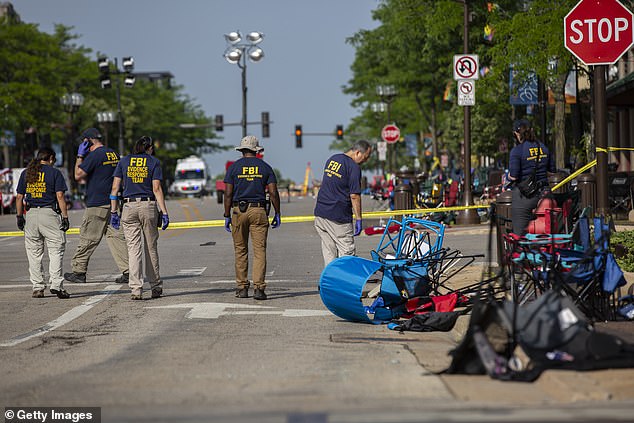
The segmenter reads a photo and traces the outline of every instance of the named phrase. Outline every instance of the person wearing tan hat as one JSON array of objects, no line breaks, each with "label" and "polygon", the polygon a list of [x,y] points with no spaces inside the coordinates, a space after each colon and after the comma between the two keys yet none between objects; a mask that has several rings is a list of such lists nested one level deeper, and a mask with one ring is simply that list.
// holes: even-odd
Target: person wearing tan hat
[{"label": "person wearing tan hat", "polygon": [[234,246],[236,282],[237,286],[235,294],[237,298],[247,298],[250,284],[248,277],[248,249],[249,235],[253,246],[253,265],[252,276],[254,287],[253,298],[257,300],[266,300],[267,296],[265,292],[266,250],[269,223],[266,208],[266,191],[276,212],[270,227],[275,228],[280,227],[280,203],[276,177],[271,166],[255,155],[264,150],[259,144],[258,138],[252,135],[246,135],[235,149],[242,153],[242,157],[231,165],[228,169],[224,180],[226,187],[224,195],[224,207],[225,229],[232,234]]}]

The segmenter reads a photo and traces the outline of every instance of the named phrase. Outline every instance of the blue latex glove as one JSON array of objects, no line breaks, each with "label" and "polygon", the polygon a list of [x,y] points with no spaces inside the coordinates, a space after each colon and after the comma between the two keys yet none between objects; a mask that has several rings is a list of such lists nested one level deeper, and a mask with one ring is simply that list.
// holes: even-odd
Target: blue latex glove
[{"label": "blue latex glove", "polygon": [[272,221],[271,226],[273,228],[278,228],[281,224],[281,218],[279,213],[275,213],[274,217]]},{"label": "blue latex glove", "polygon": [[231,218],[229,217],[230,218],[225,218],[225,228],[227,232],[231,233]]},{"label": "blue latex glove", "polygon": [[362,221],[361,219],[357,219],[355,222],[355,228],[353,236],[357,236],[361,233],[362,229]]},{"label": "blue latex glove", "polygon": [[89,154],[92,143],[88,140],[86,140],[81,143],[80,144],[78,148],[77,156],[82,158]]},{"label": "blue latex glove", "polygon": [[169,222],[169,218],[168,214],[163,214],[162,217],[162,225],[161,229],[165,231],[168,226],[170,221]]},{"label": "blue latex glove", "polygon": [[116,211],[115,213],[111,213],[110,219],[110,223],[112,227],[116,230],[118,230],[120,227],[120,217],[118,213]]}]

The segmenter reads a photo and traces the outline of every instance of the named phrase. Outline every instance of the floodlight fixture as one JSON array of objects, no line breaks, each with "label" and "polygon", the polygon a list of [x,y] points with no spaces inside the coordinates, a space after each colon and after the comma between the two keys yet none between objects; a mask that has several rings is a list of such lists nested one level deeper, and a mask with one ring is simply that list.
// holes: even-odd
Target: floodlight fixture
[{"label": "floodlight fixture", "polygon": [[100,72],[104,74],[105,74],[109,73],[110,69],[110,65],[109,61],[107,57],[99,57],[98,60],[98,67]]},{"label": "floodlight fixture", "polygon": [[228,43],[233,45],[238,43],[242,40],[242,36],[239,31],[233,31],[229,33],[224,35],[225,38]]},{"label": "floodlight fixture", "polygon": [[112,82],[110,76],[106,75],[102,75],[100,78],[101,88],[103,89],[107,89],[112,88]]},{"label": "floodlight fixture", "polygon": [[126,75],[124,81],[124,85],[129,88],[133,87],[135,83],[135,75],[130,73]]},{"label": "floodlight fixture", "polygon": [[132,72],[134,69],[134,58],[132,57],[123,57],[122,60],[122,65],[125,72]]},{"label": "floodlight fixture", "polygon": [[252,44],[257,44],[263,41],[264,34],[260,32],[256,31],[252,31],[254,32],[249,32],[247,36],[247,40]]},{"label": "floodlight fixture", "polygon": [[239,63],[243,53],[242,49],[235,47],[230,47],[230,48],[226,50],[224,56],[227,61],[231,64],[235,64]]},{"label": "floodlight fixture", "polygon": [[248,55],[249,60],[254,63],[256,63],[262,60],[264,56],[264,51],[260,48],[256,47],[249,50]]}]

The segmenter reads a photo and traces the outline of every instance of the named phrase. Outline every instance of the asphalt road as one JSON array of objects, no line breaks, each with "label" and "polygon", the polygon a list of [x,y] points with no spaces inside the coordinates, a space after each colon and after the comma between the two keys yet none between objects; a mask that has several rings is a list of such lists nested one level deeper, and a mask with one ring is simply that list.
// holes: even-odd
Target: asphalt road
[{"label": "asphalt road", "polygon": [[[634,407],[631,395],[608,398],[582,397],[579,401],[537,389],[529,399],[522,394],[527,388],[513,384],[491,385],[486,377],[445,377],[433,373],[448,364],[447,352],[455,343],[455,334],[402,334],[377,326],[345,322],[326,311],[316,290],[323,266],[319,240],[311,223],[289,223],[269,232],[267,277],[269,301],[234,298],[233,243],[223,228],[162,231],[159,246],[165,297],[153,300],[130,301],[128,287],[112,283],[118,273],[104,240],[90,262],[87,284],[65,284],[72,297],[63,301],[49,294],[43,299],[32,299],[22,237],[0,238],[0,406],[101,406],[103,421],[163,422],[254,421],[310,422],[441,421],[630,421]],[[218,219],[223,215],[214,198],[168,201],[171,221]],[[487,253],[487,226],[448,229],[444,244],[468,254]],[[313,198],[295,199],[282,203],[283,216],[312,214]],[[379,236],[362,236],[357,239],[358,254],[366,258],[378,242]],[[64,263],[67,272],[77,244],[78,236],[69,235]],[[0,216],[0,231],[13,230],[16,216]],[[80,225],[82,210],[71,210],[71,226]],[[365,209],[378,207],[364,197]],[[496,259],[485,256],[476,260],[481,264]]]}]

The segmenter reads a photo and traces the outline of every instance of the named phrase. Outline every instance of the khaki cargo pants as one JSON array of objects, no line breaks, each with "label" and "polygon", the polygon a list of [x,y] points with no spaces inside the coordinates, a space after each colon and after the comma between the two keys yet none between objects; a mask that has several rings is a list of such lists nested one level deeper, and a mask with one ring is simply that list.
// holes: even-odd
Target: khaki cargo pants
[{"label": "khaki cargo pants", "polygon": [[158,212],[156,201],[132,201],[124,204],[121,219],[121,223],[127,244],[129,261],[129,285],[132,294],[138,295],[142,294],[143,280],[143,259],[145,259],[145,275],[152,289],[162,289],[162,282],[160,278],[159,267],[158,242],[159,235],[157,226]]},{"label": "khaki cargo pants", "polygon": [[253,247],[253,268],[252,273],[253,283],[255,288],[264,290],[266,287],[265,279],[266,265],[266,251],[269,222],[264,208],[251,206],[243,214],[238,207],[233,207],[232,216],[232,234],[234,245],[236,282],[238,288],[249,288],[248,273],[248,245],[250,236]]},{"label": "khaki cargo pants", "polygon": [[123,273],[128,273],[128,252],[124,234],[122,229],[116,230],[109,225],[110,215],[110,205],[90,207],[85,209],[81,227],[79,244],[71,262],[73,273],[86,273],[89,260],[105,234],[110,251],[120,272]]},{"label": "khaki cargo pants", "polygon": [[45,244],[48,251],[49,261],[50,288],[59,290],[63,288],[63,282],[62,265],[66,242],[66,234],[60,229],[61,217],[51,208],[41,208],[31,207],[26,216],[26,222],[24,231],[26,252],[29,264],[29,268],[30,280],[33,286],[33,291],[46,289],[46,284],[44,280],[43,256]]}]

